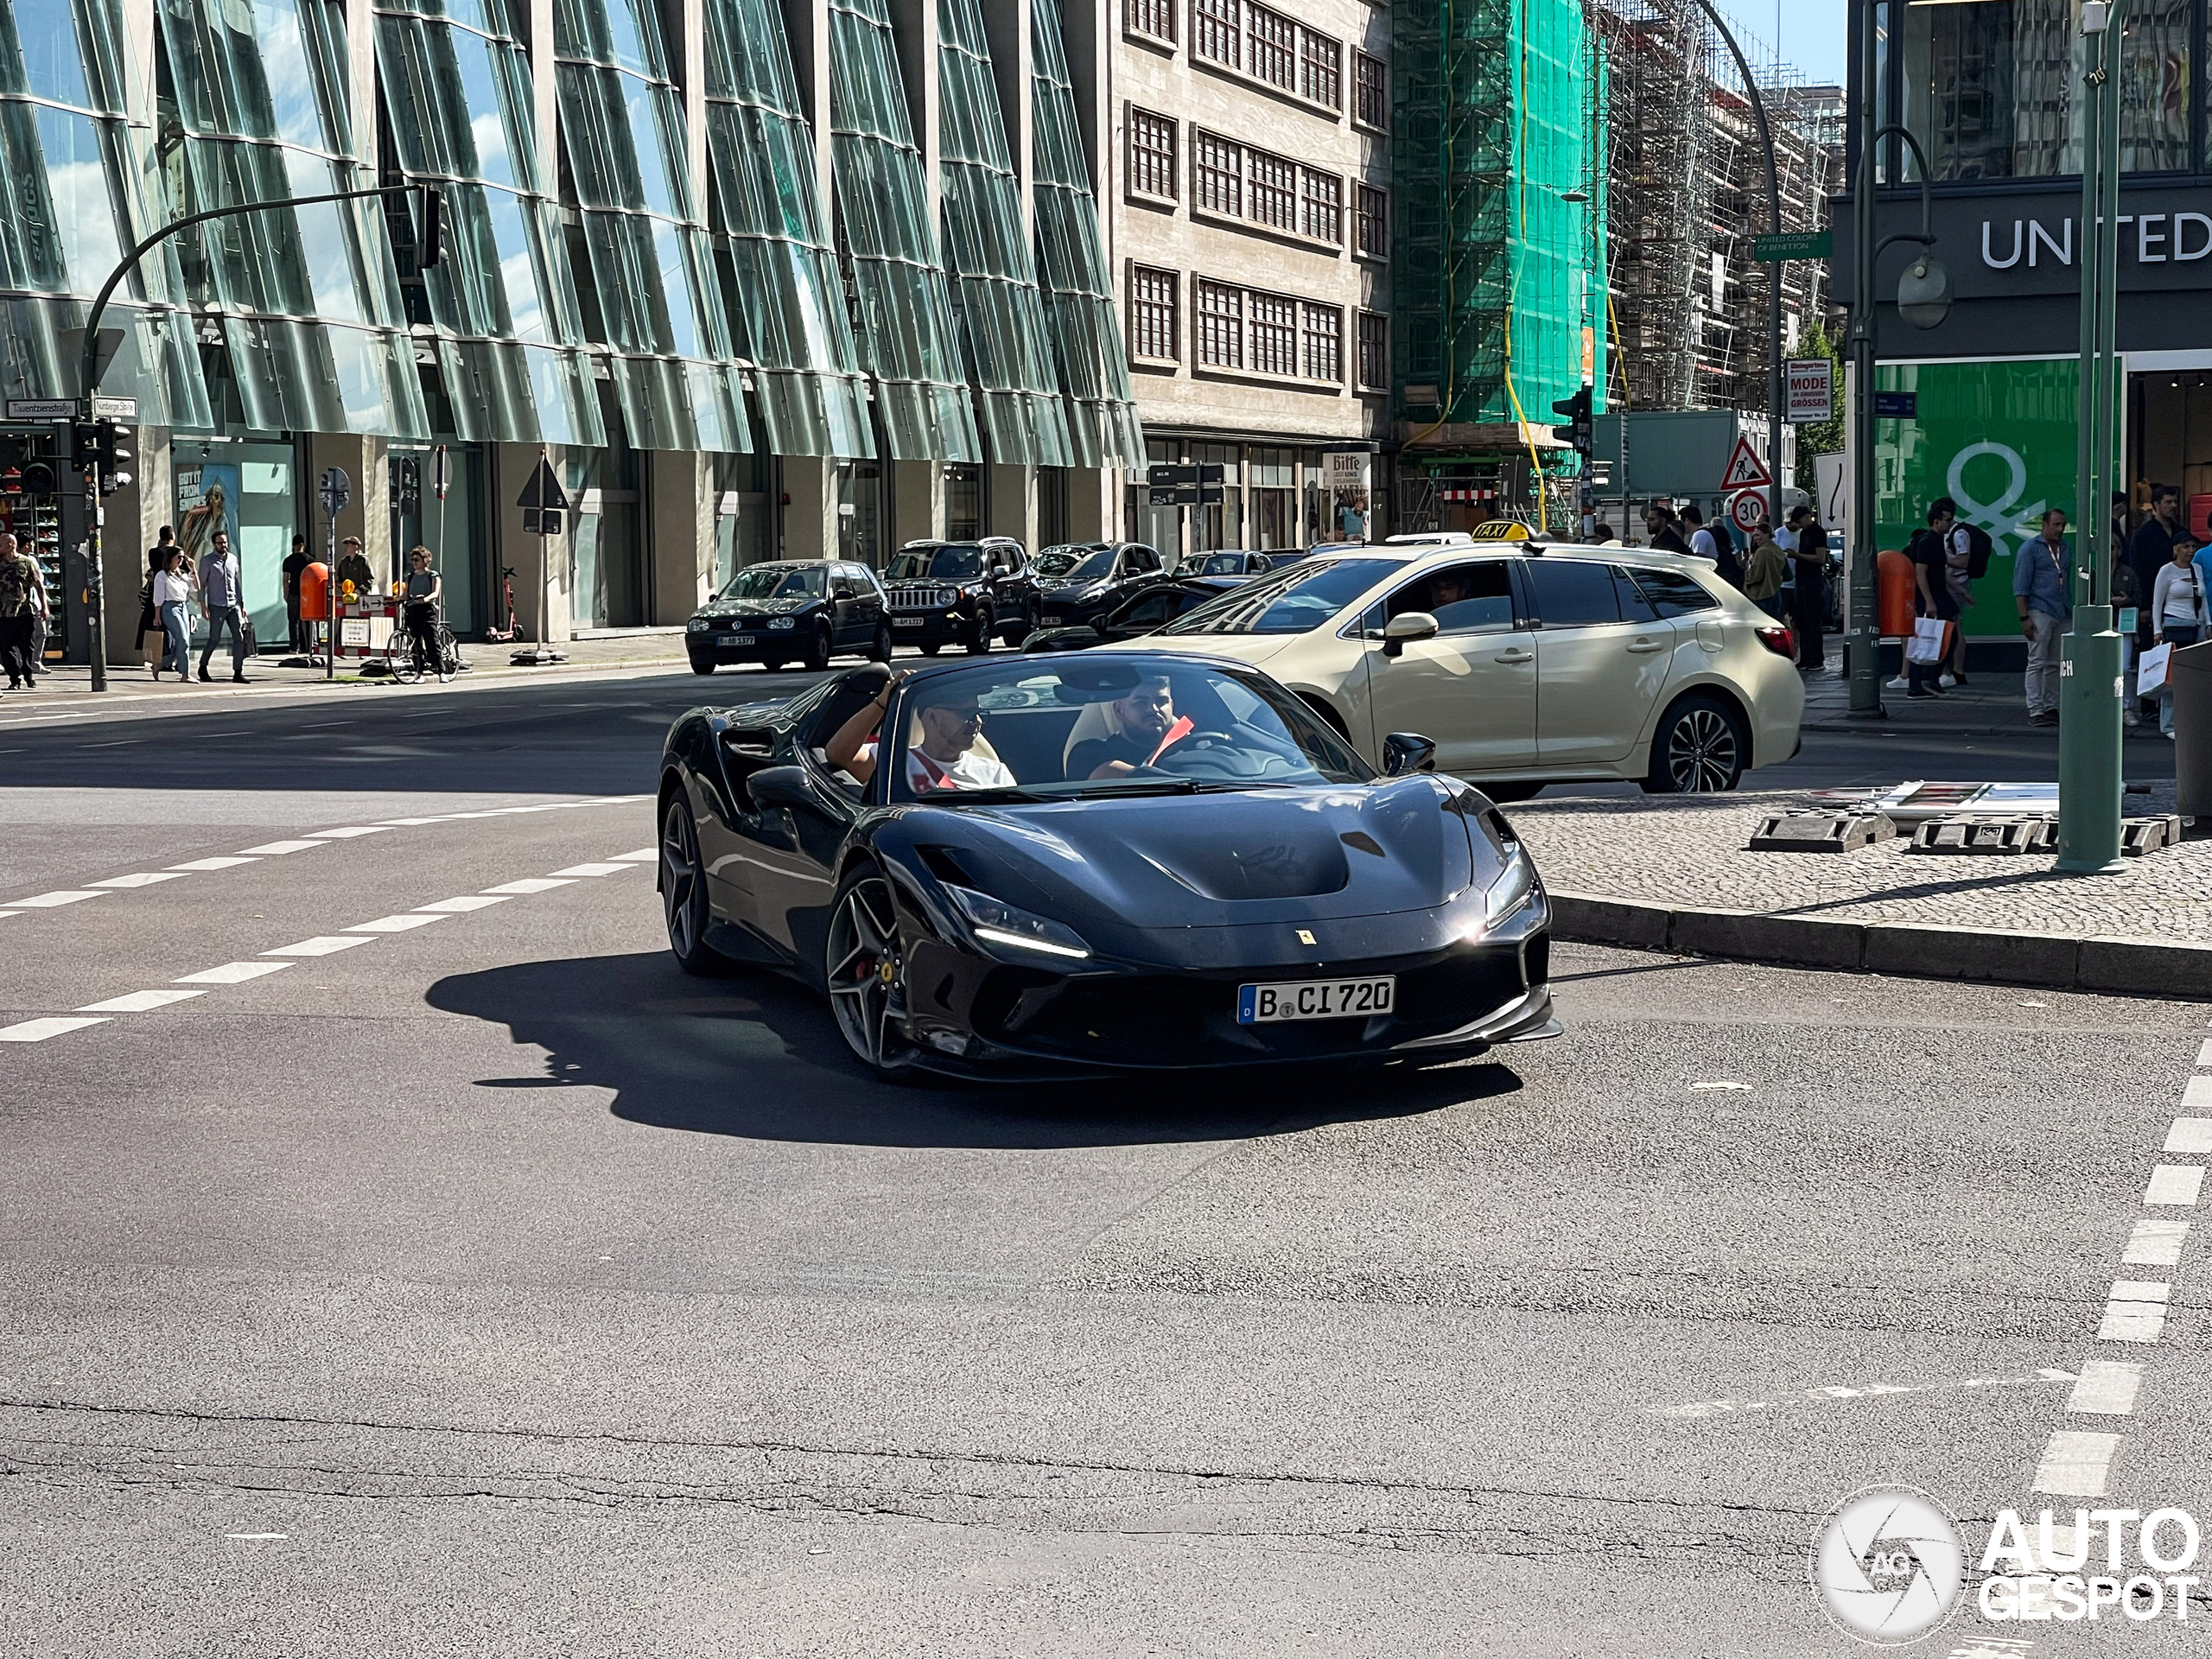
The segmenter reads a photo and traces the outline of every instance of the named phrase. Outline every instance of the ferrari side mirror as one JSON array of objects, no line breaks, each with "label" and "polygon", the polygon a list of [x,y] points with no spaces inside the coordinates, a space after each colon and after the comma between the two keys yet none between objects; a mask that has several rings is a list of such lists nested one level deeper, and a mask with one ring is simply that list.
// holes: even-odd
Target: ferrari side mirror
[{"label": "ferrari side mirror", "polygon": [[1399,777],[1418,772],[1433,772],[1435,768],[1435,742],[1425,735],[1413,733],[1391,733],[1385,737],[1383,747],[1383,771],[1386,776]]}]

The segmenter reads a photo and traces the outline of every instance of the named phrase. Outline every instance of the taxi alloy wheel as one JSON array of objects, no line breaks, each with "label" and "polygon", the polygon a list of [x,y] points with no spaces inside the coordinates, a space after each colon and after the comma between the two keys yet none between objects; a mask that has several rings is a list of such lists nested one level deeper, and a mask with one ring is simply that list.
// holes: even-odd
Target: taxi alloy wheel
[{"label": "taxi alloy wheel", "polygon": [[839,1030],[855,1055],[879,1074],[899,1066],[910,1047],[898,1027],[906,1010],[903,955],[890,886],[880,872],[870,867],[849,878],[835,903],[825,948],[826,980]]},{"label": "taxi alloy wheel", "polygon": [[1700,697],[1686,702],[1666,719],[1656,743],[1652,784],[1662,792],[1709,793],[1735,790],[1745,766],[1746,746],[1739,721],[1715,700]]}]

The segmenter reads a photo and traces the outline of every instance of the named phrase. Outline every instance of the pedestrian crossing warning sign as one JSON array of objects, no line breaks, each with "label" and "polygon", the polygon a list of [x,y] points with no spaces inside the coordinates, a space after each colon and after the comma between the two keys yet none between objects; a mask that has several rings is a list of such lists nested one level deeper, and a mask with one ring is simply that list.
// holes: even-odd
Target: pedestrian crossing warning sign
[{"label": "pedestrian crossing warning sign", "polygon": [[1764,486],[1771,482],[1770,475],[1760,461],[1747,436],[1739,435],[1719,485],[1720,489],[1725,492]]}]

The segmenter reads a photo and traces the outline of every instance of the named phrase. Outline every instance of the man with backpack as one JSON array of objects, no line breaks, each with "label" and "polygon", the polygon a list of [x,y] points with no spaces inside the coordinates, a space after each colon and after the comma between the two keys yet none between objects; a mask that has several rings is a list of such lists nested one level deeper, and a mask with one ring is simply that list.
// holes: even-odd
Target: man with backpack
[{"label": "man with backpack", "polygon": [[[1961,617],[1973,603],[1973,582],[1986,574],[1994,544],[1987,531],[1978,524],[1954,523],[1947,537],[1947,581],[1958,615]],[[1947,673],[1938,683],[1944,687],[1965,686],[1968,683],[1964,671],[1966,646],[1964,627],[1957,628]]]},{"label": "man with backpack", "polygon": [[[1949,625],[1956,620],[1961,607],[1949,582],[1953,557],[1965,550],[1967,543],[1956,536],[1956,503],[1947,495],[1930,503],[1926,512],[1926,528],[1916,533],[1906,551],[1915,568],[1915,619],[1933,618]],[[1927,664],[1907,658],[1905,680],[1908,697],[1918,699],[1936,696],[1943,681],[1942,667],[1951,653],[1948,651]]]}]

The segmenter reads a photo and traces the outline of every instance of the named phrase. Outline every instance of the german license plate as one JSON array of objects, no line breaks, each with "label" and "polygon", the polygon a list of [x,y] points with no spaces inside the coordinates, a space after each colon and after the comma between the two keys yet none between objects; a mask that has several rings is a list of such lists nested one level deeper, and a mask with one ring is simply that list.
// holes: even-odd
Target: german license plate
[{"label": "german license plate", "polygon": [[1239,987],[1238,1022],[1245,1025],[1388,1014],[1395,1004],[1395,976],[1246,984]]},{"label": "german license plate", "polygon": [[753,636],[747,634],[723,634],[716,636],[715,642],[720,646],[747,646],[754,643]]},{"label": "german license plate", "polygon": [[1063,620],[1063,614],[1048,613],[1042,615],[1040,619],[1040,625],[1048,627],[1053,627],[1060,626]]},{"label": "german license plate", "polygon": [[919,628],[924,626],[926,619],[919,616],[895,616],[893,620],[894,626],[899,628]]}]

